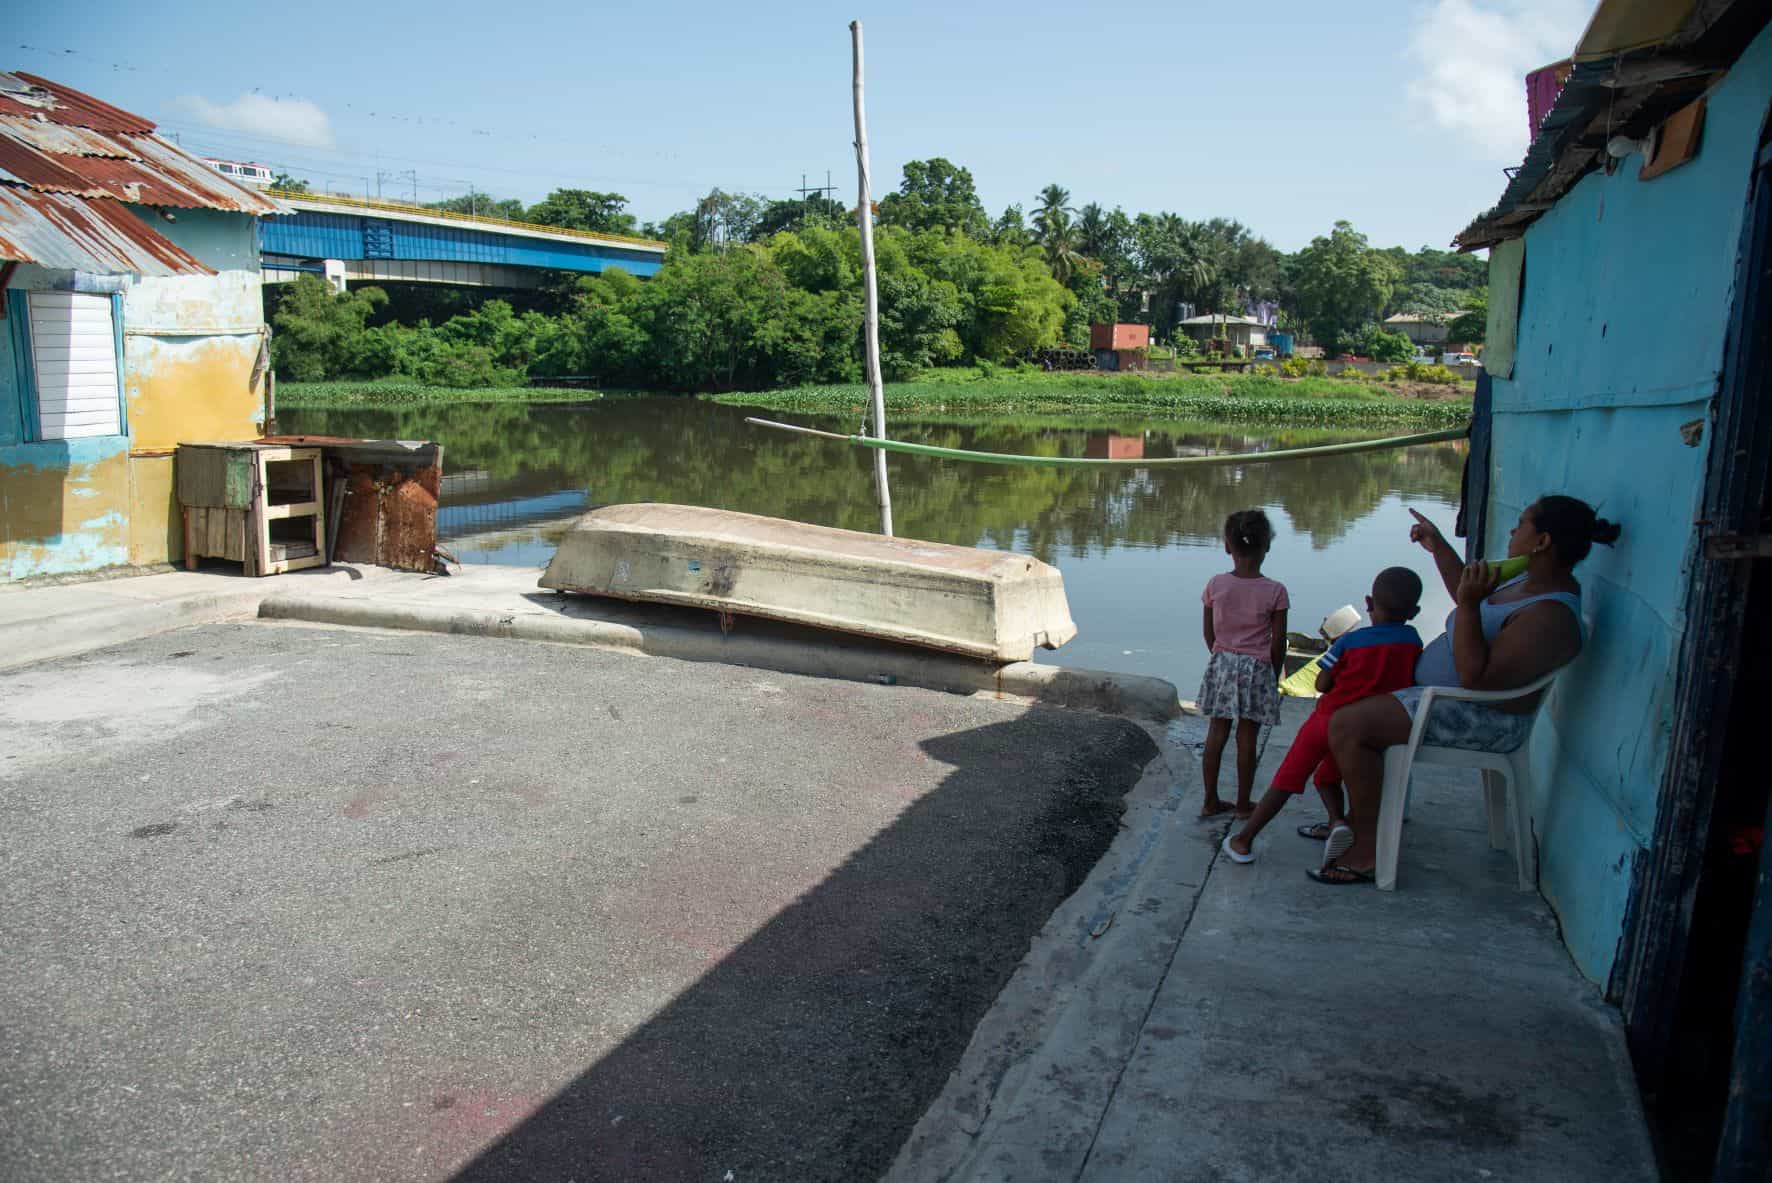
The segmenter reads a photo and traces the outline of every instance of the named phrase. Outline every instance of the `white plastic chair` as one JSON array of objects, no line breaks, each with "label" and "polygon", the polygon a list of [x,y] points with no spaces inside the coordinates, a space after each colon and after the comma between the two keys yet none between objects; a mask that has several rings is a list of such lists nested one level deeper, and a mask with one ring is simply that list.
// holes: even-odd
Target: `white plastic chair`
[{"label": "white plastic chair", "polygon": [[[1506,832],[1511,826],[1519,890],[1534,890],[1537,880],[1536,850],[1531,828],[1530,809],[1532,790],[1529,754],[1531,735],[1559,668],[1520,688],[1501,691],[1478,691],[1448,687],[1424,687],[1408,741],[1386,749],[1377,834],[1375,881],[1379,890],[1394,890],[1402,830],[1407,810],[1411,772],[1416,763],[1478,769],[1483,775],[1489,842],[1493,850],[1505,850]],[[1512,752],[1502,753],[1423,745],[1421,741],[1434,701],[1441,698],[1483,703],[1503,702],[1522,698],[1544,690],[1532,712],[1524,740]]]}]

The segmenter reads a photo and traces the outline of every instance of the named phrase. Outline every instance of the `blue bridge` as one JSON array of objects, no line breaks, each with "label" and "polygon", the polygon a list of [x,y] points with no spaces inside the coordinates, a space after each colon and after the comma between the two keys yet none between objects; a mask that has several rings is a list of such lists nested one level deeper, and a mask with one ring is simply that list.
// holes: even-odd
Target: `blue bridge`
[{"label": "blue bridge", "polygon": [[418,207],[340,197],[273,193],[274,199],[290,213],[259,219],[259,242],[264,283],[286,282],[305,272],[320,275],[341,290],[348,281],[421,282],[471,286],[534,287],[545,270],[598,273],[616,266],[642,278],[658,272],[667,244],[650,240],[447,213]]}]

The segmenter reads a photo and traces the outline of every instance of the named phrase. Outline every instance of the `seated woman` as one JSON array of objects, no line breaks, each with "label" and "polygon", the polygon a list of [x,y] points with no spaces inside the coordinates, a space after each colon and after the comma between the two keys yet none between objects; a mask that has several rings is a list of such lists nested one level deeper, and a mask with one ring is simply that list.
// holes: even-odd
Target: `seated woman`
[{"label": "seated woman", "polygon": [[[1428,551],[1456,605],[1443,634],[1425,648],[1415,666],[1415,687],[1349,704],[1333,715],[1329,743],[1348,793],[1354,842],[1339,858],[1307,873],[1324,884],[1372,882],[1385,748],[1408,741],[1423,686],[1455,686],[1492,692],[1522,687],[1573,660],[1583,645],[1580,586],[1571,572],[1597,542],[1610,545],[1619,537],[1619,526],[1598,517],[1585,501],[1549,494],[1524,510],[1509,538],[1507,556],[1527,558],[1525,573],[1500,585],[1488,562],[1463,564],[1435,525],[1417,512],[1409,537]],[[1527,738],[1536,694],[1491,704],[1436,699],[1422,741],[1431,745],[1500,752],[1513,751]]]}]

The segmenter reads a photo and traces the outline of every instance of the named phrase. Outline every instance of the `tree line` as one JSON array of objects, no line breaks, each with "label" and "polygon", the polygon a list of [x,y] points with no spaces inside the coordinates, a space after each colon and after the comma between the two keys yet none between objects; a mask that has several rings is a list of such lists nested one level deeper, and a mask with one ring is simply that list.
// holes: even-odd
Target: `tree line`
[{"label": "tree line", "polygon": [[[521,312],[497,298],[439,323],[400,324],[384,291],[369,287],[337,295],[305,275],[271,297],[276,363],[283,376],[299,380],[397,375],[437,384],[470,386],[521,382],[526,376],[592,375],[605,384],[659,389],[732,390],[860,380],[862,307],[859,233],[851,211],[819,194],[774,201],[715,189],[688,210],[638,226],[622,194],[557,189],[534,206],[473,193],[431,207],[608,233],[646,235],[670,244],[659,274],[644,283],[620,269],[552,282],[537,308]],[[906,164],[900,186],[877,202],[876,231],[883,370],[895,380],[935,366],[1014,363],[1043,348],[1086,345],[1089,323],[1114,320],[1149,323],[1157,340],[1187,342],[1176,326],[1186,314],[1276,312],[1279,324],[1337,351],[1403,361],[1413,352],[1406,338],[1382,329],[1382,318],[1402,310],[1450,320],[1455,340],[1480,340],[1486,266],[1479,259],[1432,249],[1376,248],[1346,221],[1293,254],[1282,252],[1234,219],[1201,220],[1075,204],[1067,188],[1049,184],[1029,210],[1013,204],[993,219],[983,207],[968,169],[937,158]]]}]

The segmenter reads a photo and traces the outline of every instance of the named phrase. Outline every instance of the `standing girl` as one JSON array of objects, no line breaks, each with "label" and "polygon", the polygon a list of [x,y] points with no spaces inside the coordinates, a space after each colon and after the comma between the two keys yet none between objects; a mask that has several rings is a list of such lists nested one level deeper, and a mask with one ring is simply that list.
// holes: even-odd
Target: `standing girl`
[{"label": "standing girl", "polygon": [[[1260,726],[1278,724],[1280,717],[1278,677],[1284,655],[1289,598],[1284,586],[1260,573],[1274,533],[1265,512],[1254,508],[1231,514],[1224,524],[1224,547],[1234,562],[1233,571],[1212,577],[1202,594],[1204,639],[1211,653],[1198,694],[1197,708],[1211,719],[1201,763],[1206,792],[1200,816],[1209,819],[1234,809],[1240,819],[1251,816],[1251,795],[1257,763],[1257,740]],[[1234,721],[1236,726],[1238,788],[1234,807],[1221,801],[1217,791],[1220,760]]]}]

